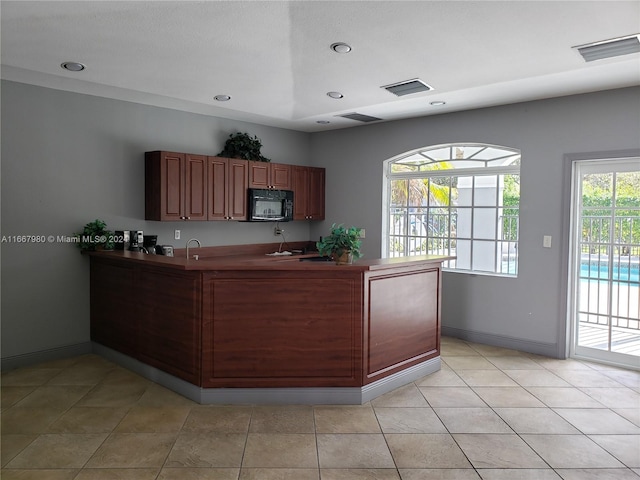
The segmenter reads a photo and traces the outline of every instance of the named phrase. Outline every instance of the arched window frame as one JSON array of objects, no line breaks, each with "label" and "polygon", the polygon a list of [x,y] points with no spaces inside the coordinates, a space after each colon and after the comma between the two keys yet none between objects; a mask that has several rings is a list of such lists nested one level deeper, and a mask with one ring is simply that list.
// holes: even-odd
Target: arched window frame
[{"label": "arched window frame", "polygon": [[[445,262],[444,269],[451,271],[517,277],[518,264],[520,150],[511,147],[477,143],[455,143],[428,146],[402,153],[384,162],[382,257],[392,257],[430,254],[453,255],[459,258]],[[518,187],[517,205],[503,205],[503,191],[505,177]],[[400,190],[392,191],[392,185],[399,188],[398,180],[404,182],[406,202],[403,206],[391,197]],[[436,188],[449,192],[449,204],[438,203],[433,193]],[[420,205],[410,199],[412,187],[429,190],[427,196],[418,197]],[[458,184],[464,180],[464,196],[471,199],[470,203],[458,204],[462,190]],[[486,200],[492,181],[496,200],[492,203]],[[410,166],[414,171],[398,171],[397,165]],[[448,183],[456,187],[437,186]]]}]

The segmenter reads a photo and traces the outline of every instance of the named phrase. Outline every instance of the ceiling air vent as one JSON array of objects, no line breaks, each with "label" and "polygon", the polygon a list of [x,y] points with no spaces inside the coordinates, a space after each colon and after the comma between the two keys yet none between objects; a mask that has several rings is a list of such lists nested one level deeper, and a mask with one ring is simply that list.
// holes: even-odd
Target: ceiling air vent
[{"label": "ceiling air vent", "polygon": [[640,52],[640,44],[639,35],[637,34],[632,36],[592,43],[574,47],[583,57],[586,62],[634,53]]},{"label": "ceiling air vent", "polygon": [[348,113],[350,114],[337,115],[340,117],[367,123],[368,122],[372,122],[382,120],[381,118],[371,116],[357,113]]},{"label": "ceiling air vent", "polygon": [[381,87],[394,94],[397,96],[401,96],[432,90],[434,89],[419,79],[413,79]]}]

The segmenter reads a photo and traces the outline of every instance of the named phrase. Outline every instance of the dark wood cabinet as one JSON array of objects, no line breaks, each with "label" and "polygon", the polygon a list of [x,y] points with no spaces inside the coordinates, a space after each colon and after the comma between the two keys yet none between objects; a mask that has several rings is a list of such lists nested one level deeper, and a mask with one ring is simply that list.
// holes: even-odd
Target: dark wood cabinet
[{"label": "dark wood cabinet", "polygon": [[201,381],[201,324],[202,310],[201,301],[202,281],[200,272],[179,272],[166,269],[148,268],[131,263],[91,257],[91,303],[90,307],[91,321],[91,340],[127,355],[198,386]]},{"label": "dark wood cabinet", "polygon": [[203,328],[203,387],[300,386],[357,386],[362,380],[361,362],[362,313],[360,300],[362,296],[361,274],[357,272],[295,272],[253,272],[231,271],[203,275],[204,305]]},{"label": "dark wood cabinet", "polygon": [[247,188],[294,190],[294,220],[325,220],[325,169],[321,168],[237,159],[163,151],[145,152],[145,219],[158,221],[209,220],[247,220]]},{"label": "dark wood cabinet", "polygon": [[325,168],[309,167],[309,189],[308,218],[312,220],[325,220]]},{"label": "dark wood cabinet", "polygon": [[99,262],[91,258],[90,287],[90,314],[91,318],[90,335],[92,340],[133,357],[137,354],[138,348],[139,325],[136,321],[137,315],[135,295],[135,269],[133,265],[120,262],[112,262],[105,260]]},{"label": "dark wood cabinet", "polygon": [[325,216],[325,169],[323,168],[300,166],[292,166],[292,189],[294,192],[294,220],[324,220]]},{"label": "dark wood cabinet", "polygon": [[291,165],[267,162],[249,161],[249,188],[274,189],[291,190]]},{"label": "dark wood cabinet", "polygon": [[222,256],[199,262],[130,252],[91,253],[91,340],[203,388],[352,387],[368,385],[439,356],[440,339],[441,263],[446,257],[378,260],[345,266],[315,262],[302,263],[297,259],[242,262]]},{"label": "dark wood cabinet", "polygon": [[247,160],[225,158],[221,157],[208,157],[207,162],[208,182],[208,220],[246,220],[247,212],[248,165]]},{"label": "dark wood cabinet", "polygon": [[139,328],[137,359],[196,385],[200,383],[201,371],[201,274],[194,272],[181,273],[164,269],[140,268],[138,272],[139,281],[136,290],[137,316],[128,320],[133,324],[137,323]]},{"label": "dark wood cabinet", "polygon": [[197,220],[207,220],[207,156],[160,151],[145,152],[145,219],[161,221]]},{"label": "dark wood cabinet", "polygon": [[365,273],[365,290],[367,294],[365,332],[365,358],[364,373],[365,383],[371,383],[394,371],[399,371],[408,363],[423,361],[438,354],[440,333],[440,307],[441,271],[440,266],[412,271],[373,273],[369,272]]}]

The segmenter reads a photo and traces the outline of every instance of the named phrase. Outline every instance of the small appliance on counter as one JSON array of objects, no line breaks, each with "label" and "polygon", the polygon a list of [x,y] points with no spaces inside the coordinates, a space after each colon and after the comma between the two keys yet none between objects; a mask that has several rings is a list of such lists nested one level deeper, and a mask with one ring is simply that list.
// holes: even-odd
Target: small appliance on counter
[{"label": "small appliance on counter", "polygon": [[139,252],[143,251],[143,247],[144,239],[143,231],[139,230],[131,230],[130,233],[130,241],[128,251]]},{"label": "small appliance on counter", "polygon": [[170,256],[174,257],[174,249],[172,245],[158,245],[158,235],[144,235],[142,230],[119,230],[114,232],[115,236],[115,250],[125,250],[150,254]]},{"label": "small appliance on counter", "polygon": [[144,235],[143,238],[143,246],[146,251],[146,253],[151,254],[156,254],[157,239],[157,235]]},{"label": "small appliance on counter", "polygon": [[139,230],[116,230],[114,233],[115,246],[114,247],[115,250],[126,250],[139,252],[143,250],[144,238],[143,231]]},{"label": "small appliance on counter", "polygon": [[125,250],[129,248],[130,236],[130,230],[116,230],[114,233],[115,241],[114,250]]}]

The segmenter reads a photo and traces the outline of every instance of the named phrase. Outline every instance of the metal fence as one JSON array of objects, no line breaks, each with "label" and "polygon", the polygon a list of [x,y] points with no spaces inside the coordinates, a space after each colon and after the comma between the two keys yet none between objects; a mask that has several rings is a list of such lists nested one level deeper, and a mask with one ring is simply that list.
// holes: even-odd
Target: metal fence
[{"label": "metal fence", "polygon": [[582,229],[580,247],[580,268],[579,272],[580,286],[578,290],[578,312],[580,321],[587,324],[604,325],[640,331],[640,282],[639,278],[640,264],[640,216],[631,215],[619,216],[590,214],[582,216]]},{"label": "metal fence", "polygon": [[[390,209],[388,252],[390,257],[425,255],[445,255],[458,256],[458,241],[469,245],[468,261],[463,262],[456,259],[445,262],[445,268],[467,271],[473,271],[473,238],[469,236],[458,236],[459,216],[456,208],[436,207],[394,207]],[[494,239],[482,239],[494,243],[495,260],[494,273],[517,276],[518,266],[519,219],[518,207],[509,207],[508,214],[499,214]],[[473,232],[470,226],[466,231]],[[502,208],[495,211],[501,212]]]}]

